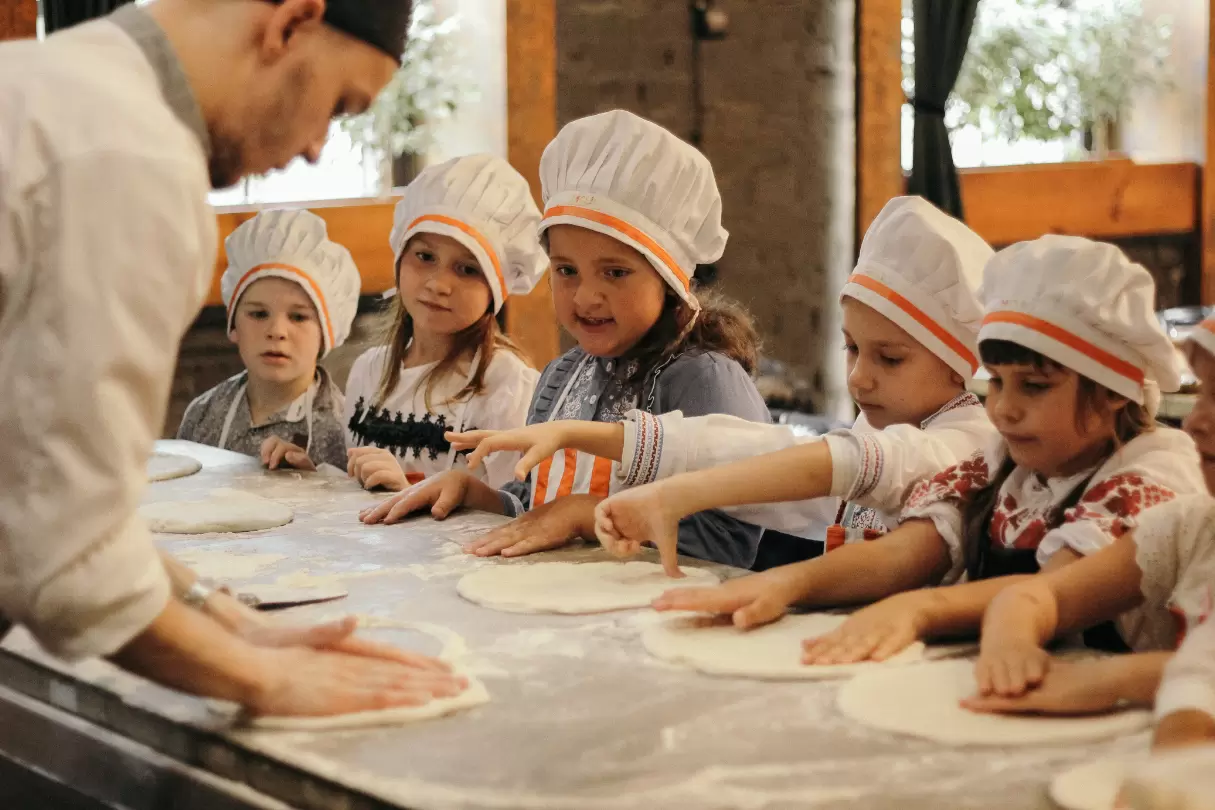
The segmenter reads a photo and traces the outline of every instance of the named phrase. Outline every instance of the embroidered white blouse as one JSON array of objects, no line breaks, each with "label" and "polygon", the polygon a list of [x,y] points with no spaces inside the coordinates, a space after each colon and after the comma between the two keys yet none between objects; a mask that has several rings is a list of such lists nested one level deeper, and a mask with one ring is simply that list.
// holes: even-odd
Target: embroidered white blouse
[{"label": "embroidered white blouse", "polygon": [[[427,408],[424,377],[434,364],[402,369],[397,387],[381,402],[375,401],[389,348],[377,346],[361,355],[353,365],[346,385],[344,426],[348,447],[377,446],[392,451],[412,484],[452,468],[465,468],[464,454],[454,452],[443,434],[447,431],[470,430],[505,430],[524,426],[539,373],[510,351],[497,350],[485,375],[483,392],[463,402],[449,401],[466,383],[466,374],[450,375],[436,382]],[[474,474],[495,489],[514,479],[514,468],[521,456],[517,453],[495,453]]]},{"label": "embroidered white blouse", "polygon": [[[1178,429],[1159,427],[1124,444],[1099,466],[1067,477],[1045,479],[1029,469],[1018,467],[1003,481],[989,528],[990,543],[1010,549],[1036,549],[1037,565],[1043,566],[1063,547],[1085,556],[1103,548],[1126,529],[1125,519],[1177,496],[1206,492],[1193,439]],[[952,565],[942,584],[958,581],[965,569],[962,518],[965,502],[974,492],[986,486],[1005,460],[1006,447],[1001,441],[993,450],[980,452],[914,487],[899,520],[931,519],[949,548]],[[1080,501],[1063,515],[1061,525],[1047,531],[1055,512],[1073,490],[1087,480]]]},{"label": "embroidered white blouse", "polygon": [[636,486],[684,472],[709,468],[811,442],[826,441],[832,457],[832,496],[787,503],[749,505],[725,508],[724,512],[751,523],[791,534],[821,540],[844,506],[844,527],[881,533],[896,527],[902,504],[916,481],[932,476],[990,444],[996,433],[977,397],[964,392],[919,425],[901,424],[876,431],[861,414],[851,429],[832,432],[821,438],[796,434],[789,426],[756,423],[723,414],[689,418],[676,411],[658,416],[634,410],[625,423],[624,449],[620,471],[624,486]]}]

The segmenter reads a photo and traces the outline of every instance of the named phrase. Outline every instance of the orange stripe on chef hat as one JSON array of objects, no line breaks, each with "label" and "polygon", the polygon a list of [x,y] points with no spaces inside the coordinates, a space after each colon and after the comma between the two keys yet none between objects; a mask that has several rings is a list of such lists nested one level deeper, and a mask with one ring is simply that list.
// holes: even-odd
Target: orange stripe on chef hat
[{"label": "orange stripe on chef hat", "polygon": [[1145,380],[1145,374],[1140,368],[1096,346],[1090,342],[1052,323],[1021,312],[1011,311],[995,311],[986,315],[982,323],[1006,323],[1024,327],[1037,332],[1085,356],[1102,366],[1142,387]]},{"label": "orange stripe on chef hat", "polygon": [[487,238],[479,231],[461,220],[451,217],[438,214],[424,214],[413,220],[408,226],[406,231],[411,232],[420,224],[427,221],[439,223],[457,229],[472,238],[485,252],[489,258],[501,292],[503,302],[508,296],[508,292],[505,282],[504,275],[497,252]]},{"label": "orange stripe on chef hat", "polygon": [[333,349],[335,342],[334,331],[325,298],[317,284],[308,273],[297,267],[281,263],[265,263],[254,266],[241,277],[234,289],[233,294],[228,306],[228,322],[230,328],[237,303],[245,290],[246,285],[255,275],[268,270],[287,274],[298,279],[309,293],[318,308],[327,338],[327,349]]},{"label": "orange stripe on chef hat", "polygon": [[581,218],[614,229],[647,249],[665,265],[682,286],[685,292],[690,291],[690,278],[679,266],[675,259],[654,240],[642,231],[622,219],[596,210],[580,206],[560,205],[545,210],[545,219],[566,216]]},{"label": "orange stripe on chef hat", "polygon": [[870,290],[886,299],[898,307],[971,366],[972,373],[978,370],[979,364],[978,358],[962,342],[909,300],[889,287],[868,276],[855,272],[848,278],[848,283],[853,283]]}]

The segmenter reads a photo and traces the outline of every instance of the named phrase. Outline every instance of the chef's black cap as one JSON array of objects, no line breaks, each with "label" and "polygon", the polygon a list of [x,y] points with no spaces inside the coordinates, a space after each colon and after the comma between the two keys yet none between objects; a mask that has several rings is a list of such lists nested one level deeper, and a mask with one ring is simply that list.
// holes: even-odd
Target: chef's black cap
[{"label": "chef's black cap", "polygon": [[327,24],[384,52],[399,62],[403,53],[411,16],[412,0],[327,0],[324,20]]}]

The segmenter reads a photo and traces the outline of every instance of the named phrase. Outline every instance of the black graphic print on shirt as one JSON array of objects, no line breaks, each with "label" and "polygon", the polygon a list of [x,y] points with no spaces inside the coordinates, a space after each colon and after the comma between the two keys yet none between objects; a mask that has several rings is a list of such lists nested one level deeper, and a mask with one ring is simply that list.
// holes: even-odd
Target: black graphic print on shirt
[{"label": "black graphic print on shirt", "polygon": [[[411,454],[415,458],[421,458],[424,452],[430,460],[436,460],[450,451],[451,445],[443,436],[450,429],[445,416],[427,413],[420,419],[412,412],[405,418],[400,410],[393,414],[387,409],[367,408],[364,398],[360,397],[356,403],[348,426],[359,446],[373,446],[386,449],[403,460]],[[458,455],[468,455],[471,450],[458,451]],[[470,432],[476,428],[466,427]]]}]

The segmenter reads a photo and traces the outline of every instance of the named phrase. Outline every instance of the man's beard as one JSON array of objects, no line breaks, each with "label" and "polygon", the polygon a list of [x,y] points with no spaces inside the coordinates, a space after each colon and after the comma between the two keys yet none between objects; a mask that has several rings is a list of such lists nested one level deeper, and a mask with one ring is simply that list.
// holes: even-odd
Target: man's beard
[{"label": "man's beard", "polygon": [[223,189],[234,185],[242,179],[243,173],[241,165],[240,147],[236,140],[219,135],[213,132],[211,139],[212,148],[208,166],[211,185],[213,189]]},{"label": "man's beard", "polygon": [[[239,182],[250,170],[244,159],[245,155],[272,155],[282,153],[277,147],[290,142],[291,122],[298,120],[298,108],[305,102],[313,71],[306,66],[296,66],[288,78],[285,91],[277,96],[274,103],[259,119],[265,126],[252,131],[245,131],[240,138],[213,128],[210,133],[212,146],[209,162],[210,181],[213,189],[227,188]],[[261,169],[258,173],[269,171],[268,167]]]}]

